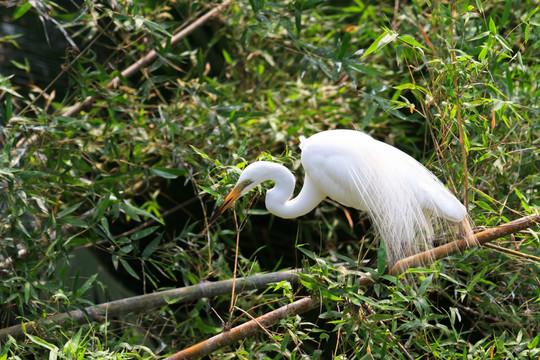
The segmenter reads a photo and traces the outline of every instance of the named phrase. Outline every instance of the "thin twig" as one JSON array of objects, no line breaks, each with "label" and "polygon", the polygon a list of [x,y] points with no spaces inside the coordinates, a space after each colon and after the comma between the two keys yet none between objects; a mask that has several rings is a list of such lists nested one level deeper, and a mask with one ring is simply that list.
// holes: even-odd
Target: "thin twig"
[{"label": "thin twig", "polygon": [[[187,36],[210,19],[220,12],[233,1],[231,0],[227,0],[219,5],[173,36],[172,38],[161,43],[159,47],[163,48],[169,45],[174,45]],[[121,76],[124,78],[128,78],[132,76],[142,69],[150,65],[159,57],[158,51],[152,50],[149,53],[121,72]],[[91,105],[95,100],[95,96],[88,96],[85,100],[76,104],[64,113],[63,116],[72,116],[78,113],[83,109]],[[113,88],[119,85],[121,77],[116,75],[106,86],[106,88]]]},{"label": "thin twig", "polygon": [[540,263],[540,257],[510,249],[493,244],[489,243],[486,243],[485,246],[491,249],[501,252],[509,254],[518,258],[525,259],[533,261]]},{"label": "thin twig", "polygon": [[236,306],[235,305],[235,287],[234,285],[236,281],[238,261],[239,246],[240,238],[240,232],[238,226],[237,218],[235,212],[234,216],[237,236],[236,237],[236,243],[235,256],[233,274],[233,286],[231,292],[231,301],[230,305],[228,321],[228,325],[230,325],[232,321],[232,317],[233,311]]},{"label": "thin twig", "polygon": [[454,21],[457,17],[456,10],[452,8],[452,20],[450,24],[450,29],[451,43],[452,49],[450,54],[453,68],[453,81],[454,89],[456,100],[456,108],[458,123],[460,143],[462,151],[463,168],[464,190],[464,205],[468,210],[469,202],[469,189],[467,157],[467,150],[465,144],[465,138],[462,118],[460,106],[460,96],[457,78],[457,72],[456,57],[454,47]]}]

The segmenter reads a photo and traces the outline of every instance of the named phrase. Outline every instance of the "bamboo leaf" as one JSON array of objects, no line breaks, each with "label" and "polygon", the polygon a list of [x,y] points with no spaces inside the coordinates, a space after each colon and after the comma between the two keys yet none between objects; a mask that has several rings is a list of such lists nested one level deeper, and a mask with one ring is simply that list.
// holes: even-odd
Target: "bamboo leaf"
[{"label": "bamboo leaf", "polygon": [[122,265],[125,270],[133,277],[138,280],[140,280],[140,278],[139,276],[127,261],[121,257],[118,257],[119,261]]},{"label": "bamboo leaf", "polygon": [[412,37],[408,35],[402,35],[404,36],[399,36],[398,39],[414,47],[418,47],[423,49],[427,49],[424,46]]}]

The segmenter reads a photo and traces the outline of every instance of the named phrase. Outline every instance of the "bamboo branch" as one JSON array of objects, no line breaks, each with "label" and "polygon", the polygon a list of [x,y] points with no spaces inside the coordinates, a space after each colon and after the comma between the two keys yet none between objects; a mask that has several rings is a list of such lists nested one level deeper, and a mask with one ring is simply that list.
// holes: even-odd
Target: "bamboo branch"
[{"label": "bamboo branch", "polygon": [[[233,286],[233,279],[223,281],[202,283],[196,285],[132,297],[88,307],[83,310],[76,310],[65,313],[54,315],[38,321],[31,321],[5,328],[0,329],[0,342],[5,341],[9,335],[18,338],[23,337],[25,333],[35,333],[41,329],[52,324],[58,324],[63,325],[69,323],[83,324],[89,321],[104,322],[106,316],[110,318],[134,312],[145,312],[153,308],[164,306],[174,300],[178,303],[194,301],[203,298],[208,298],[216,296],[230,294]],[[284,281],[298,283],[297,270],[284,271],[241,278],[236,279],[235,288],[236,292],[265,288],[270,283]]]},{"label": "bamboo branch", "polygon": [[389,274],[394,275],[401,273],[406,269],[428,265],[439,259],[461,252],[473,247],[519,231],[540,224],[540,215],[534,215],[532,216],[524,217],[510,222],[494,228],[489,229],[473,235],[476,238],[477,244],[466,238],[452,242],[418,254],[406,258],[399,261],[390,269]]},{"label": "bamboo branch", "polygon": [[300,314],[318,307],[318,300],[306,297],[286,305],[236,327],[215,336],[205,341],[192,346],[166,358],[165,360],[197,359],[209,354],[225,346],[235,343],[264,329],[275,324],[281,320],[295,314]]},{"label": "bamboo branch", "polygon": [[[170,40],[170,45],[174,45],[187,36],[221,11],[230,4],[232,0],[227,0],[219,5],[173,36]],[[122,77],[126,78],[130,77],[142,69],[150,65],[157,59],[159,54],[155,50],[151,50],[148,54],[121,72]],[[88,96],[85,100],[76,104],[64,113],[63,116],[73,116],[94,102],[95,98],[94,96]],[[118,85],[120,81],[120,76],[116,76],[106,85],[107,88],[119,86]],[[167,46],[168,41],[165,41],[160,45],[162,48]]]}]

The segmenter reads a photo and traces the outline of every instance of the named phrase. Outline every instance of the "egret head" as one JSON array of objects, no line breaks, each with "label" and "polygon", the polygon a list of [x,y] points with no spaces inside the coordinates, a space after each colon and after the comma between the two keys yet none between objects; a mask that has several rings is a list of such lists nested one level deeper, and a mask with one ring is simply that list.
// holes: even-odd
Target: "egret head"
[{"label": "egret head", "polygon": [[246,167],[240,176],[235,186],[218,209],[213,214],[209,222],[211,224],[226,210],[233,205],[236,200],[246,194],[256,186],[268,179],[267,169],[275,164],[269,162],[261,161],[250,164]]}]

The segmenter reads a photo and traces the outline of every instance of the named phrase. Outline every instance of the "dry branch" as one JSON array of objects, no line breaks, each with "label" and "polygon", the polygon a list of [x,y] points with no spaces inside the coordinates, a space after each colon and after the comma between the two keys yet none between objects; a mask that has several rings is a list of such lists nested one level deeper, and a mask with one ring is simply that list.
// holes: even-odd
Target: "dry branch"
[{"label": "dry branch", "polygon": [[[396,275],[402,272],[401,268],[406,269],[422,266],[429,264],[436,260],[464,251],[476,245],[467,239],[461,239],[435,248],[401,260],[394,265],[389,272],[392,275]],[[534,215],[515,220],[497,227],[493,228],[474,234],[478,245],[483,244],[490,241],[519,231],[537,225],[540,221],[540,215]]]},{"label": "dry branch", "polygon": [[[476,244],[472,243],[468,238],[461,239],[403,259],[397,262],[389,271],[389,275],[397,275],[410,268],[428,266],[436,260],[458,253],[462,252],[469,248],[483,244],[488,242],[520,231],[540,224],[540,215],[533,215],[531,216],[523,217],[502,225],[474,234],[476,240]],[[360,284],[366,286],[371,284],[375,281],[370,277],[360,278]]]},{"label": "dry branch", "polygon": [[177,353],[165,359],[166,360],[197,359],[223,347],[237,342],[249,336],[253,335],[259,331],[275,324],[281,320],[293,314],[298,314],[306,312],[313,309],[318,306],[318,301],[311,298],[306,297],[272,311],[236,327],[215,336],[205,341]]},{"label": "dry branch", "polygon": [[[194,301],[202,298],[230,294],[233,284],[233,279],[223,281],[203,283],[191,286],[132,297],[88,307],[83,310],[78,310],[51,316],[42,320],[26,322],[22,324],[0,329],[0,341],[5,341],[9,335],[18,338],[23,337],[25,332],[34,333],[52,324],[62,324],[73,323],[82,324],[89,321],[104,322],[106,316],[110,318],[134,312],[144,312],[157,307],[164,306],[173,301],[177,303]],[[298,282],[297,270],[290,270],[236,279],[235,288],[236,292],[265,288],[269,283],[287,281],[294,283]]]}]

